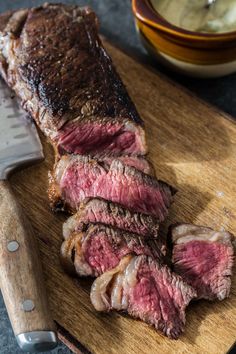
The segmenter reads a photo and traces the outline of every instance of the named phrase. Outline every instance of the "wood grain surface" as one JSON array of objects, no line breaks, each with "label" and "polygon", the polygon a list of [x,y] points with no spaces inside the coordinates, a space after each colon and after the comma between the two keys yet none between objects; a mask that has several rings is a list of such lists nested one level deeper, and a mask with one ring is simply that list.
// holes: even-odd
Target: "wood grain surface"
[{"label": "wood grain surface", "polygon": [[[55,326],[51,318],[43,278],[42,267],[40,263],[40,259],[37,241],[34,234],[31,226],[15,198],[8,181],[0,181],[0,271],[0,283],[1,289],[15,335],[35,331],[55,331]],[[14,242],[18,247],[12,253],[7,249],[10,242]],[[30,311],[24,311],[24,305],[25,301],[31,301]]]},{"label": "wood grain surface", "polygon": [[[146,124],[147,136],[150,149],[150,156],[155,166],[158,176],[178,189],[170,214],[163,228],[163,233],[170,223],[180,221],[205,224],[217,229],[223,227],[232,232],[236,232],[236,125],[222,113],[202,102],[175,84],[147,69],[117,49],[107,44],[108,49],[121,76],[127,86],[129,92]],[[196,354],[225,354],[236,339],[236,279],[234,275],[231,296],[227,301],[210,303],[206,301],[195,302],[188,307],[186,330],[178,341],[169,340],[145,324],[117,313],[107,314],[97,313],[90,304],[89,293],[91,281],[71,278],[63,272],[59,262],[59,251],[62,239],[62,222],[66,219],[65,215],[51,213],[47,197],[47,174],[53,163],[53,150],[42,138],[46,158],[43,163],[20,172],[13,176],[12,181],[16,193],[33,225],[40,244],[40,248],[54,320],[82,344],[78,351],[100,354],[120,353],[119,354],[155,353]]]}]

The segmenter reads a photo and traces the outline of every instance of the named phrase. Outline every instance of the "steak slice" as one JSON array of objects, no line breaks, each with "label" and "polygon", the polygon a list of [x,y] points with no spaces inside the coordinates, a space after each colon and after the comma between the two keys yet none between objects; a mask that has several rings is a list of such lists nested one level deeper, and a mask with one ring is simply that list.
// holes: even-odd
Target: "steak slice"
[{"label": "steak slice", "polygon": [[23,106],[35,120],[41,129],[60,150],[72,153],[92,153],[107,149],[111,153],[125,153],[146,154],[145,134],[143,128],[143,123],[131,100],[98,36],[98,22],[95,14],[91,9],[59,4],[45,4],[40,7],[12,12],[0,15],[0,72],[9,85],[16,93],[21,100]]},{"label": "steak slice", "polygon": [[182,276],[185,281],[196,289],[199,300],[200,299],[216,300],[214,299],[222,300],[229,296],[230,291],[232,270],[234,259],[234,251],[232,243],[234,237],[229,233],[224,231],[218,232],[206,227],[187,224],[179,224],[171,227],[170,232],[173,244],[173,252],[172,259],[175,271]]},{"label": "steak slice", "polygon": [[137,234],[128,233],[122,230],[99,224],[89,224],[86,230],[72,234],[62,245],[61,250],[61,259],[63,264],[67,270],[71,271],[75,270],[79,276],[97,276],[117,266],[121,258],[128,254],[132,253],[138,255],[143,254],[159,258],[161,258],[161,253],[153,240],[151,245]]},{"label": "steak slice", "polygon": [[[119,160],[120,161],[125,165],[132,166],[130,167],[135,167],[136,169],[141,171],[148,175],[155,176],[155,171],[153,165],[143,156],[122,155],[121,155],[120,156],[116,156],[115,159]],[[114,159],[115,158],[113,157],[105,155],[101,155],[97,157],[101,162],[101,160],[103,161],[109,165],[111,165],[111,164]]]},{"label": "steak slice", "polygon": [[159,226],[157,220],[150,215],[146,215],[141,213],[131,211],[118,204],[99,198],[87,198],[81,202],[77,213],[70,217],[63,225],[63,235],[66,240],[75,232],[79,232],[86,229],[88,223],[100,223],[111,226],[147,237],[157,237]]},{"label": "steak slice", "polygon": [[117,267],[111,270],[106,272],[95,280],[92,286],[90,297],[93,305],[97,311],[109,311],[111,310],[126,311],[133,317],[138,318],[152,325],[170,338],[177,339],[184,329],[185,319],[185,309],[189,303],[196,295],[195,290],[184,282],[181,277],[171,272],[167,266],[161,264],[156,260],[144,255],[138,256],[132,256],[130,255],[123,258]]},{"label": "steak slice", "polygon": [[84,155],[88,154],[93,155],[97,155],[106,152],[107,155],[117,156],[121,154],[131,154],[135,155],[140,154],[146,154],[147,150],[145,139],[145,134],[143,128],[132,121],[128,118],[119,118],[101,117],[103,118],[97,117],[76,118],[76,119],[65,124],[58,132],[53,139],[54,142],[60,154],[69,153],[80,154]]},{"label": "steak slice", "polygon": [[49,196],[54,207],[66,207],[72,210],[77,210],[81,202],[87,197],[98,197],[118,203],[131,210],[154,216],[159,221],[163,221],[168,212],[168,208],[173,200],[172,196],[174,192],[171,187],[155,178],[145,174],[132,167],[124,165],[121,161],[113,160],[111,165],[107,166],[103,163],[89,157],[77,155],[78,156],[63,156],[55,165],[53,173],[51,175],[50,181]]}]

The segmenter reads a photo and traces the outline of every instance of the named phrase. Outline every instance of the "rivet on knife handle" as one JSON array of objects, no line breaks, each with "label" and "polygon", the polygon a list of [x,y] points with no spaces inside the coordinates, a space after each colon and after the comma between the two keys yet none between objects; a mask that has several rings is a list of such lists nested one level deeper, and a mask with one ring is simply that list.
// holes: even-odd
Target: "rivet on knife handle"
[{"label": "rivet on knife handle", "polygon": [[0,286],[17,341],[21,348],[26,351],[39,351],[48,350],[56,346],[57,341],[54,324],[51,318],[44,285],[36,240],[30,224],[17,203],[7,181],[0,181],[0,280]]}]

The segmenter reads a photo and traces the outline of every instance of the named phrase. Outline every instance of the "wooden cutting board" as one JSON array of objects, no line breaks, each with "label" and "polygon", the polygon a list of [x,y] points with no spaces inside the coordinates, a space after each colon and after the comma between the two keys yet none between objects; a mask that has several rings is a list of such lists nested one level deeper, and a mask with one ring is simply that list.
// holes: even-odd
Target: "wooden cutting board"
[{"label": "wooden cutting board", "polygon": [[[179,189],[164,228],[173,222],[182,221],[208,225],[217,229],[225,228],[232,232],[236,232],[236,126],[230,118],[199,100],[181,87],[144,67],[114,47],[107,44],[107,48],[129,92],[146,124],[147,136],[150,149],[150,157],[154,164],[159,177]],[[188,307],[186,330],[178,341],[169,340],[145,324],[117,313],[107,314],[97,313],[90,304],[89,293],[91,280],[71,279],[61,268],[58,255],[62,238],[61,232],[62,224],[66,217],[62,214],[53,214],[50,210],[47,197],[47,174],[53,163],[53,150],[42,138],[46,158],[43,163],[20,172],[13,176],[12,180],[17,196],[33,224],[40,247],[50,302],[54,318],[58,324],[61,338],[77,353],[108,354],[112,353],[127,354],[155,353],[172,354],[192,353],[219,354],[226,353],[236,339],[236,279],[234,275],[231,296],[227,301],[210,303],[201,301],[192,304]]]}]

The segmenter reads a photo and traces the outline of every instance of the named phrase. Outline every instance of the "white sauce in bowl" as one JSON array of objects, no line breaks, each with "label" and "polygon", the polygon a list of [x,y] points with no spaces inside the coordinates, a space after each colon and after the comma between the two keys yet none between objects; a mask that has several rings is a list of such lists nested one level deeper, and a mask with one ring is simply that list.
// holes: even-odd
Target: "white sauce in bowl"
[{"label": "white sauce in bowl", "polygon": [[216,2],[208,8],[206,5],[208,0],[150,0],[155,10],[170,23],[186,30],[209,33],[220,33],[236,31],[236,0],[216,0]]}]

